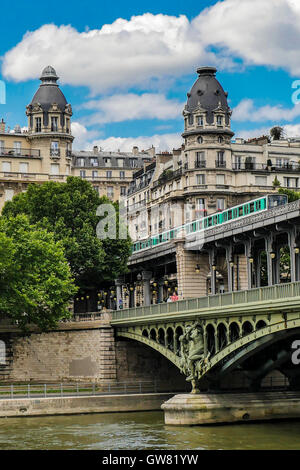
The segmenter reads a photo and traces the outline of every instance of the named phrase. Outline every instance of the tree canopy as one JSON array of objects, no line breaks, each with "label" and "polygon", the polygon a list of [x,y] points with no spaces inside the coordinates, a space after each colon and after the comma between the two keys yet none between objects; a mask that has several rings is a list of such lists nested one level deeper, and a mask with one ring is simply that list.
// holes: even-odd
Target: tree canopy
[{"label": "tree canopy", "polygon": [[29,185],[28,190],[15,196],[12,201],[8,201],[5,205],[2,212],[3,216],[9,216],[13,217],[20,214],[26,214],[31,224],[36,224],[54,234],[55,241],[61,241],[64,251],[77,285],[83,290],[99,287],[103,281],[111,281],[127,270],[127,261],[130,254],[131,244],[129,237],[125,239],[118,239],[118,233],[119,227],[117,223],[117,235],[116,239],[107,238],[103,240],[97,238],[96,229],[101,217],[96,215],[97,208],[103,204],[111,204],[118,215],[119,208],[117,203],[112,203],[108,198],[99,196],[90,183],[77,177],[68,177],[67,183],[48,182],[41,185]]},{"label": "tree canopy", "polygon": [[69,266],[64,254],[62,243],[55,241],[53,235],[46,230],[30,224],[28,219],[24,214],[9,218],[1,217],[0,222],[0,314],[17,320],[22,329],[29,323],[38,325],[43,330],[54,327],[58,320],[65,318],[69,316],[68,306],[76,290]]}]

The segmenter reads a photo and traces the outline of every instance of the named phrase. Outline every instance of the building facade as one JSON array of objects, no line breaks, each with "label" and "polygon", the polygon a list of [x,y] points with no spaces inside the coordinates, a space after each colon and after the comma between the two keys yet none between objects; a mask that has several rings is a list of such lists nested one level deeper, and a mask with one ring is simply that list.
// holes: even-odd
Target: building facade
[{"label": "building facade", "polygon": [[0,125],[0,211],[7,200],[11,200],[14,195],[20,192],[25,191],[30,183],[43,183],[50,180],[64,182],[69,175],[79,176],[86,179],[92,183],[101,196],[105,195],[112,199],[117,200],[126,193],[127,187],[134,171],[151,161],[155,152],[154,148],[141,152],[135,146],[132,153],[112,153],[100,151],[95,147],[92,152],[73,152],[72,148],[74,139],[71,130],[72,107],[67,101],[58,84],[58,77],[53,67],[49,66],[44,69],[40,78],[41,83],[31,102],[26,109],[26,114],[28,118],[28,128],[22,131],[19,125],[12,130],[8,129],[2,118]]},{"label": "building facade", "polygon": [[[278,184],[282,187],[299,190],[300,184],[300,138],[272,140],[265,136],[247,141],[235,137],[231,127],[231,113],[227,99],[228,95],[216,78],[216,69],[212,67],[202,67],[197,70],[198,77],[187,97],[187,102],[183,110],[184,128],[182,136],[184,140],[182,147],[170,153],[157,154],[156,161],[134,174],[134,178],[130,185],[127,200],[130,233],[134,241],[143,240],[204,216],[221,211],[236,205],[267,194],[276,193]],[[131,273],[125,279],[125,284],[139,293],[138,303],[156,303],[166,299],[170,293],[181,290],[181,297],[194,297],[211,292],[210,282],[209,253],[201,254],[185,250],[183,242],[176,241],[176,256],[163,254],[160,259],[156,251],[151,261],[148,251],[147,260],[144,252],[134,254],[129,261]],[[246,254],[238,253],[239,277],[235,282],[235,288],[246,288]],[[224,254],[216,279],[218,292],[229,290],[225,273],[227,262]],[[201,273],[195,272],[196,260],[202,266]],[[204,275],[201,292],[197,278]],[[148,287],[147,300],[144,295],[146,283]],[[131,295],[131,306],[135,297]],[[232,257],[230,263],[237,263]],[[126,306],[130,300],[127,295]]]}]

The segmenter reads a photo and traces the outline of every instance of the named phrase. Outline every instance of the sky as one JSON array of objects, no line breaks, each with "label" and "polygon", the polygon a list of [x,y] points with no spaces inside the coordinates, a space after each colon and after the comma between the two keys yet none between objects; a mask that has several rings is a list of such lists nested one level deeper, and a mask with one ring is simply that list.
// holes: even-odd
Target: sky
[{"label": "sky", "polygon": [[189,92],[197,77],[196,68],[210,64],[217,68],[217,78],[229,95],[228,99],[232,112],[232,128],[237,137],[249,138],[265,134],[275,125],[283,125],[286,137],[300,136],[300,80],[299,48],[300,44],[300,0],[192,0],[132,0],[128,2],[102,0],[49,2],[15,0],[13,9],[9,2],[1,4],[0,27],[0,79],[6,84],[6,104],[0,104],[0,115],[12,129],[17,124],[24,128],[27,124],[25,111],[39,85],[41,70],[52,64],[60,78],[60,85],[73,110],[72,132],[75,137],[73,149],[91,149],[95,144],[105,150],[130,151],[135,144],[142,150],[154,145],[158,151],[171,150],[180,146],[182,142],[183,121],[182,112]]}]

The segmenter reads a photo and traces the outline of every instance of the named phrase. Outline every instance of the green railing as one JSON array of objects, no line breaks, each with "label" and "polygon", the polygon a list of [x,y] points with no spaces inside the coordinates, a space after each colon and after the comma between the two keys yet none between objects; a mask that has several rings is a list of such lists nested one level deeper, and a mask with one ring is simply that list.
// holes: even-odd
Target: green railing
[{"label": "green railing", "polygon": [[196,309],[206,309],[248,303],[291,298],[300,296],[300,281],[293,283],[279,284],[277,285],[246,290],[208,296],[158,304],[148,306],[125,309],[112,312],[112,322],[140,317],[181,312],[185,312],[192,311]]}]

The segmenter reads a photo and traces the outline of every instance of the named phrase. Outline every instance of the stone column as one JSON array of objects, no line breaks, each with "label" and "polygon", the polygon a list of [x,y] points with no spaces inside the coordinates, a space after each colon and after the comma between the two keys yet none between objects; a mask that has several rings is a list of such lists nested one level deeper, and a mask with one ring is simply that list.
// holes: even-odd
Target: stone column
[{"label": "stone column", "polygon": [[226,246],[226,258],[227,266],[228,286],[228,292],[232,292],[234,289],[233,283],[234,275],[234,270],[232,266],[229,265],[234,261],[233,258],[233,250],[231,242],[227,248]]},{"label": "stone column", "polygon": [[215,248],[212,248],[209,252],[209,261],[211,276],[211,294],[214,295],[216,294],[216,252]]},{"label": "stone column", "polygon": [[158,303],[162,303],[164,299],[164,280],[162,279],[161,278],[158,282]]},{"label": "stone column", "polygon": [[151,294],[150,281],[152,276],[152,272],[148,271],[143,271],[142,274],[143,284],[144,290],[143,288],[144,300],[144,306],[149,306],[151,303]]},{"label": "stone column", "polygon": [[274,248],[274,237],[273,233],[268,234],[266,237],[265,241],[266,245],[267,263],[268,284],[270,286],[275,284],[274,273],[274,258],[271,257],[271,253],[275,253]]},{"label": "stone column", "polygon": [[[253,264],[252,248],[252,244],[251,240],[246,240],[245,243],[245,251],[247,266],[247,288],[250,289],[252,288],[252,282],[253,270],[252,272]],[[252,259],[252,263],[251,264],[250,259]]]},{"label": "stone column", "polygon": [[255,269],[255,274],[256,288],[261,287],[261,252],[260,250],[256,252],[256,256],[253,258],[256,260]]},{"label": "stone column", "polygon": [[294,227],[288,231],[288,241],[290,252],[290,260],[291,278],[291,282],[294,282],[299,280],[299,253],[295,253],[296,245],[296,228]]},{"label": "stone column", "polygon": [[[185,241],[181,240],[175,240],[176,248],[176,263],[178,287],[178,293],[179,299],[206,296],[206,288],[207,276],[209,268],[208,263],[207,254],[200,252],[193,251],[185,249]],[[200,271],[197,274],[196,267],[199,264]]]},{"label": "stone column", "polygon": [[125,279],[119,278],[115,280],[116,289],[117,309],[117,310],[120,309],[120,300],[122,300],[122,287],[124,280]]}]

